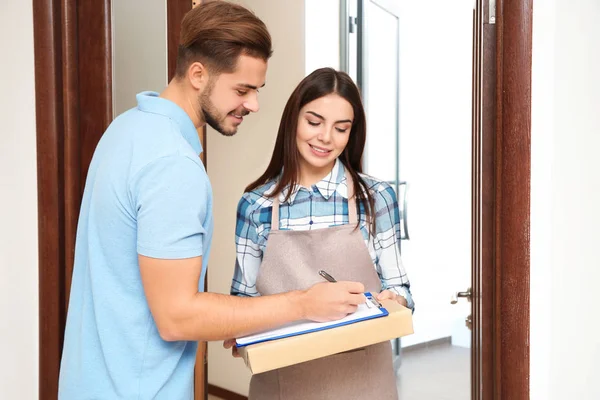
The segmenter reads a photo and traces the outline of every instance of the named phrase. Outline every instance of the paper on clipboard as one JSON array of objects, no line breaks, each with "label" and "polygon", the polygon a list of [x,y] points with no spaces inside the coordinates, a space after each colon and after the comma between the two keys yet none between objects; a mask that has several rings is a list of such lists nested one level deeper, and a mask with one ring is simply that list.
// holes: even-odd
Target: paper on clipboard
[{"label": "paper on clipboard", "polygon": [[381,308],[372,301],[370,293],[365,293],[368,301],[358,306],[357,311],[339,320],[324,322],[300,321],[288,324],[276,329],[246,336],[236,339],[236,346],[241,347],[257,343],[308,333],[350,324],[365,320],[386,316],[388,313],[385,308]]}]

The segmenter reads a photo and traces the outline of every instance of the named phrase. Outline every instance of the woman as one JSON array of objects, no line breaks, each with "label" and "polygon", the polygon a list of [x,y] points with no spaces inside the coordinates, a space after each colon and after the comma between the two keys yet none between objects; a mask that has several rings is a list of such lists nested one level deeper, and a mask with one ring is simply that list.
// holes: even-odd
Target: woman
[{"label": "woman", "polygon": [[[238,205],[236,234],[237,258],[231,293],[242,296],[267,295],[305,288],[324,279],[317,272],[322,269],[338,280],[361,281],[367,290],[378,294],[377,299],[393,299],[410,308],[414,308],[408,279],[401,262],[399,250],[400,222],[395,191],[386,183],[362,174],[361,160],[366,138],[366,121],[359,90],[347,74],[326,67],[315,71],[301,82],[290,97],[283,113],[273,154],[269,165],[263,175],[248,186]],[[249,399],[348,399],[361,398],[398,399],[390,343],[388,342],[252,376]]]}]

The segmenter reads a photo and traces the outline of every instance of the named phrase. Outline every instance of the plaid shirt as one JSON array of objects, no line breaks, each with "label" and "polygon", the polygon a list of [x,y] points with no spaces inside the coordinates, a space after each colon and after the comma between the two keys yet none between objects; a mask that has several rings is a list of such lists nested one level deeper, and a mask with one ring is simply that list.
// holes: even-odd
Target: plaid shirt
[{"label": "plaid shirt", "polygon": [[[381,290],[389,289],[406,298],[409,308],[414,308],[409,282],[399,252],[400,228],[400,219],[396,194],[390,185],[366,175],[361,175],[374,196],[376,213],[376,237],[371,236],[365,218],[364,206],[360,205],[360,229],[376,270],[381,280]],[[283,201],[290,187],[284,189],[280,196],[280,230],[309,230],[326,228],[339,225],[348,224],[348,210],[346,176],[343,165],[338,159],[331,172],[311,188],[307,188],[297,185],[292,193],[288,202]],[[272,200],[268,196],[273,190],[277,181],[273,180],[251,192],[244,193],[238,204],[236,230],[236,247],[237,255],[234,275],[230,294],[245,296],[258,296],[256,285],[257,276],[267,243],[271,225]]]}]

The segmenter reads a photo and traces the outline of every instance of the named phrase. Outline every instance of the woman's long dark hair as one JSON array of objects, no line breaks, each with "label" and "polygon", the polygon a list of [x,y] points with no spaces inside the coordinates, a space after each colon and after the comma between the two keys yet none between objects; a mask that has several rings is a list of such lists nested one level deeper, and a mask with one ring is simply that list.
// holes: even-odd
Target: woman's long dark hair
[{"label": "woman's long dark hair", "polygon": [[[362,171],[362,157],[366,139],[366,122],[365,113],[359,90],[350,77],[345,73],[329,68],[322,68],[316,70],[302,80],[291,95],[283,112],[274,149],[270,163],[264,173],[256,180],[247,186],[245,191],[250,192],[273,179],[279,178],[278,182],[270,197],[278,196],[289,184],[292,189],[299,181],[299,153],[296,142],[296,133],[300,110],[307,104],[315,100],[330,94],[336,94],[343,98],[351,104],[354,112],[354,117],[347,146],[339,157],[344,166],[352,176],[354,183],[354,192],[359,210],[362,203],[366,216],[366,220],[371,222],[371,233],[375,236],[375,221],[374,200],[366,183],[359,175]],[[291,197],[292,190],[287,192],[286,201]]]}]

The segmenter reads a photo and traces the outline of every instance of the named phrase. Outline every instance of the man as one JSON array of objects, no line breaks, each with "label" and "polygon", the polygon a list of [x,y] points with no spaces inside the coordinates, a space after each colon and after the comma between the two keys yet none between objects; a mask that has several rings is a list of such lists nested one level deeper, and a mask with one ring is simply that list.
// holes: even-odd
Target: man
[{"label": "man", "polygon": [[225,136],[235,134],[245,115],[259,110],[257,90],[264,85],[268,59],[271,54],[271,39],[263,22],[243,7],[215,0],[190,11],[183,20],[176,76],[160,96],[155,93],[142,93],[137,96],[138,106],[115,119],[99,142],[89,169],[78,226],[75,260],[59,387],[59,399],[191,399],[193,395],[193,372],[198,340],[223,340],[278,326],[299,319],[322,321],[341,318],[365,301],[361,283],[320,283],[307,290],[256,298],[241,298],[202,292],[213,227],[211,186],[199,156],[202,150],[196,129],[207,123]]}]

